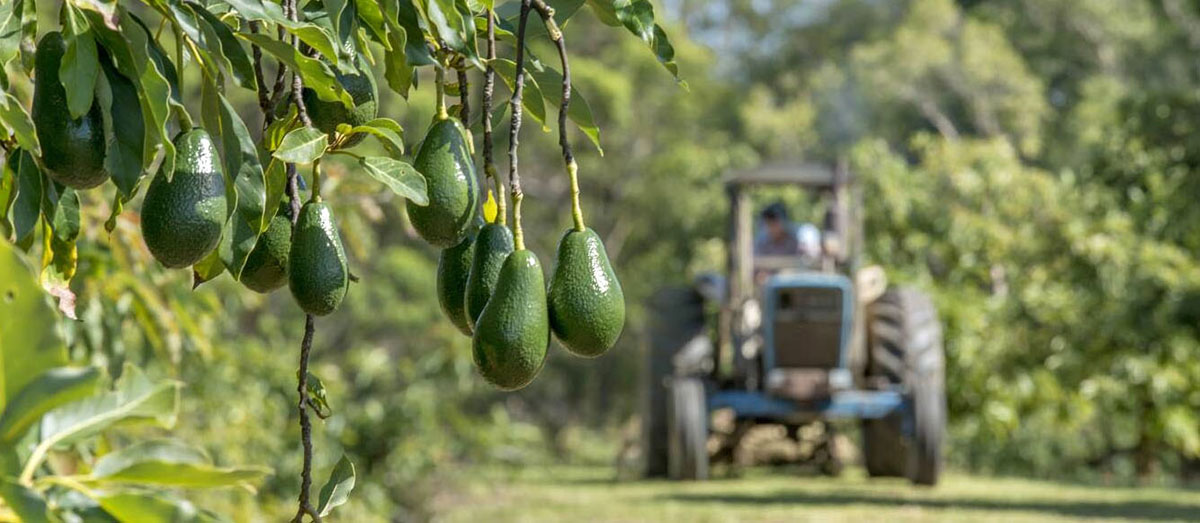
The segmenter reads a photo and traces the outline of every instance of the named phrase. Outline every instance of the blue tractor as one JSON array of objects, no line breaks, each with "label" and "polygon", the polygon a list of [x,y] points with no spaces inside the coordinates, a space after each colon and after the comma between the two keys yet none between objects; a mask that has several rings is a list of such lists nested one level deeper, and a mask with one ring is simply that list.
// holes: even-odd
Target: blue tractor
[{"label": "blue tractor", "polygon": [[[693,287],[660,290],[649,304],[654,314],[650,338],[644,444],[648,475],[697,480],[708,478],[710,459],[730,459],[748,430],[758,424],[782,424],[793,437],[806,426],[834,427],[833,420],[860,420],[863,461],[869,475],[908,477],[914,484],[935,485],[941,468],[946,419],[942,331],[937,312],[927,294],[915,289],[889,286],[882,268],[860,266],[859,257],[863,241],[860,195],[844,165],[776,164],[733,175],[726,183],[730,204],[727,274],[702,276]],[[760,220],[752,210],[755,193],[771,186],[803,188],[810,202],[823,210],[824,224],[807,226],[808,239],[782,238],[782,248],[772,248],[764,238],[769,212]],[[824,455],[821,470],[833,474],[840,470],[831,437],[816,447]],[[713,431],[714,412],[732,413],[733,430]]]}]

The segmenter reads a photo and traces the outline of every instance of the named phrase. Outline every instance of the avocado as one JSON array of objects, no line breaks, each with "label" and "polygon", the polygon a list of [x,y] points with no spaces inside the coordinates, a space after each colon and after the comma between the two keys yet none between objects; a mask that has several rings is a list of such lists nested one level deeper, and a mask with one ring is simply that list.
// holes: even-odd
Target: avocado
[{"label": "avocado", "polygon": [[141,225],[144,241],[155,258],[167,268],[179,268],[192,265],[202,259],[217,247],[227,215],[228,204],[226,196],[225,181],[217,151],[209,134],[199,127],[177,135],[173,142],[176,149],[175,171],[171,181],[161,169],[147,189],[142,208]]},{"label": "avocado", "polygon": [[333,312],[340,304],[348,290],[348,274],[347,261],[336,225],[331,212],[327,205],[319,199],[313,199],[303,206],[293,234],[288,264],[288,278],[290,290],[300,307],[307,313],[320,316]]},{"label": "avocado", "polygon": [[549,341],[549,329],[543,271],[535,253],[527,250],[517,250],[508,256],[501,268],[494,293],[483,309],[477,323],[473,340],[473,359],[483,378],[503,390],[517,390],[531,383],[545,363]]},{"label": "avocado", "polygon": [[247,257],[239,279],[247,288],[260,293],[268,293],[284,285],[287,280],[287,266],[291,247],[292,225],[288,216],[289,212],[287,204],[283,204],[279,210],[269,223],[267,230],[260,235],[254,247]]},{"label": "avocado", "polygon": [[437,121],[432,125],[417,152],[412,166],[426,178],[429,203],[421,207],[410,200],[407,205],[407,211],[413,226],[421,237],[434,246],[445,248],[458,244],[465,237],[475,215],[479,197],[479,188],[462,125],[456,118],[450,117]]},{"label": "avocado", "polygon": [[438,264],[436,281],[438,298],[441,309],[451,321],[463,334],[470,336],[472,332],[467,316],[465,306],[465,295],[475,247],[476,233],[472,232],[458,244],[442,251]]},{"label": "avocado", "polygon": [[513,235],[508,227],[497,223],[488,223],[477,233],[473,258],[470,270],[470,275],[466,285],[466,307],[468,323],[473,328],[481,313],[493,293],[502,266],[505,260],[514,249]]},{"label": "avocado", "polygon": [[621,286],[613,271],[601,240],[591,228],[582,230],[570,229],[561,239],[557,252],[557,264],[551,278],[548,295],[550,325],[555,335],[564,347],[574,354],[585,357],[597,357],[613,346],[621,334],[625,319],[625,303]]},{"label": "avocado", "polygon": [[[302,97],[309,116],[314,126],[332,138],[339,124],[345,123],[352,127],[364,124],[376,118],[378,106],[378,91],[376,82],[371,72],[360,67],[358,74],[345,74],[339,71],[335,72],[336,79],[352,98],[355,105],[354,109],[348,109],[340,102],[321,101],[312,88],[303,88]],[[365,138],[367,134],[357,134],[346,141],[344,146],[349,147],[357,144]]]},{"label": "avocado", "polygon": [[67,46],[60,32],[50,32],[43,36],[36,49],[35,62],[35,85],[32,104],[32,114],[37,136],[42,148],[42,161],[50,177],[62,184],[75,189],[86,189],[96,187],[108,179],[110,175],[104,166],[106,147],[102,111],[98,100],[94,100],[87,113],[77,119],[72,119],[67,104],[66,91],[60,82],[59,69]]}]

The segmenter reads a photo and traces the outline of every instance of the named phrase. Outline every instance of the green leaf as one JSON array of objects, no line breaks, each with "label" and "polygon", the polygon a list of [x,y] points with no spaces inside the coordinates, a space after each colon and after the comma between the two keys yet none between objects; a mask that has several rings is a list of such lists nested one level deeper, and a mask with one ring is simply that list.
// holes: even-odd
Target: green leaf
[{"label": "green leaf", "polygon": [[273,152],[273,156],[281,161],[289,163],[306,164],[311,163],[323,155],[328,145],[328,135],[312,127],[302,127],[293,130],[284,137],[278,148]]},{"label": "green leaf", "polygon": [[338,506],[345,504],[348,500],[349,496],[355,485],[356,473],[353,463],[343,454],[331,472],[329,479],[320,490],[317,509],[321,517],[326,517]]},{"label": "green leaf", "polygon": [[91,497],[96,500],[107,514],[119,521],[144,523],[211,522],[221,521],[217,517],[196,507],[189,501],[173,497],[166,493],[131,490],[129,491],[109,491],[92,493]]},{"label": "green leaf", "polygon": [[36,470],[48,450],[60,445],[66,445],[94,435],[116,424],[124,422],[152,422],[163,427],[174,426],[177,414],[180,383],[173,381],[152,382],[135,366],[127,364],[123,370],[122,377],[113,391],[88,398],[59,407],[43,416],[40,426],[40,439],[25,467],[29,470]]},{"label": "green leaf", "polygon": [[203,91],[204,119],[210,133],[218,138],[216,144],[219,150],[225,173],[232,179],[237,193],[237,210],[255,232],[260,232],[266,229],[268,218],[263,218],[266,212],[264,171],[261,165],[255,140],[237,112],[227,98],[217,90],[216,86],[206,82]]},{"label": "green leaf", "polygon": [[17,243],[25,242],[33,233],[41,215],[43,195],[43,183],[44,177],[34,159],[28,152],[23,150],[20,153],[16,170],[17,176],[17,194],[12,206],[15,239]]},{"label": "green leaf", "polygon": [[365,157],[360,160],[360,165],[369,175],[385,184],[395,193],[421,206],[428,205],[427,187],[425,178],[411,165],[402,161],[386,157]]},{"label": "green leaf", "polygon": [[250,226],[243,215],[239,213],[233,215],[227,220],[223,230],[220,243],[216,252],[223,265],[235,280],[239,279],[245,264],[259,237],[260,233]]},{"label": "green leaf", "polygon": [[225,271],[225,267],[219,254],[219,249],[215,249],[204,258],[193,265],[193,280],[192,289],[195,289],[202,284],[212,280],[219,276]]},{"label": "green leaf", "polygon": [[385,53],[385,78],[390,88],[406,99],[414,77],[414,67],[409,63],[406,48],[406,33],[404,29],[390,25],[388,32],[388,39],[391,49]]},{"label": "green leaf", "polygon": [[263,2],[259,0],[224,0],[237,12],[247,19],[272,23],[283,27],[285,31],[296,36],[336,65],[339,60],[339,54],[333,36],[323,28],[315,24],[304,22],[294,22],[284,16],[281,6],[274,2]]},{"label": "green leaf", "polygon": [[5,505],[17,515],[19,521],[23,521],[27,523],[47,523],[58,520],[50,511],[45,500],[35,491],[25,487],[10,479],[0,477],[0,499],[3,499]]},{"label": "green leaf", "polygon": [[13,227],[9,217],[11,208],[16,196],[17,172],[19,165],[20,152],[13,151],[0,166],[0,235],[5,239],[11,238]]},{"label": "green leaf", "polygon": [[117,0],[70,0],[71,4],[80,9],[93,11],[101,16],[106,27],[113,29],[117,29],[119,21],[117,14]]},{"label": "green leaf", "polygon": [[[551,130],[546,124],[546,110],[544,96],[533,74],[527,74],[525,78],[522,105],[531,117],[542,125],[543,132]],[[515,88],[516,65],[513,61],[505,59],[498,59],[493,62],[493,66],[497,74],[505,83],[511,91]]]},{"label": "green leaf", "polygon": [[588,5],[592,8],[601,22],[611,26],[622,26],[646,43],[660,63],[678,80],[678,69],[674,59],[674,50],[664,30],[656,23],[652,3],[648,0],[587,0]]},{"label": "green leaf", "polygon": [[379,2],[372,0],[355,0],[355,6],[357,13],[359,19],[368,30],[374,39],[388,50],[391,50],[387,35],[386,22]]},{"label": "green leaf", "polygon": [[329,404],[326,389],[319,377],[308,371],[306,382],[306,388],[308,392],[311,405],[319,417],[326,418],[332,414],[332,410]]},{"label": "green leaf", "polygon": [[[119,32],[110,30],[96,20],[92,24],[100,43],[108,50],[119,72],[133,81],[138,87],[144,125],[144,136],[142,152],[142,171],[149,171],[159,151],[163,151],[161,170],[166,173],[174,173],[174,148],[167,130],[167,122],[170,115],[171,85],[168,81],[168,74],[173,75],[173,66],[161,72],[159,62],[154,57],[158,54],[148,31],[137,17],[120,8],[119,13],[122,20],[132,20],[137,23],[122,23]],[[90,20],[100,16],[90,11],[86,13]],[[164,57],[160,59],[166,64],[171,64]]]},{"label": "green leaf", "polygon": [[8,402],[0,416],[0,442],[12,445],[45,413],[63,404],[81,399],[94,393],[100,373],[95,367],[76,368],[66,367],[58,367],[46,371],[29,383]]},{"label": "green leaf", "polygon": [[379,118],[353,128],[350,131],[350,135],[361,133],[369,134],[376,137],[392,154],[399,155],[404,155],[403,131],[400,125],[392,119],[386,118]]},{"label": "green leaf", "polygon": [[20,148],[30,151],[36,156],[41,156],[41,150],[40,145],[31,116],[14,96],[6,92],[0,92],[0,124],[4,133],[4,137],[14,136]]},{"label": "green leaf", "polygon": [[306,87],[313,89],[319,99],[331,102],[341,102],[348,108],[354,108],[353,100],[337,80],[329,66],[319,60],[307,57],[291,46],[262,34],[252,34],[238,33],[238,36],[243,38],[258,46],[295,71],[299,71]]},{"label": "green leaf", "polygon": [[52,226],[55,237],[64,241],[74,242],[78,237],[81,229],[80,220],[80,202],[77,192],[71,188],[64,188],[59,195],[57,203],[54,207]]},{"label": "green leaf", "polygon": [[12,245],[0,240],[0,274],[5,275],[0,281],[0,409],[6,408],[7,403],[32,381],[49,369],[66,365],[68,361],[66,348],[57,324],[58,318],[38,284],[31,269]]},{"label": "green leaf", "polygon": [[423,6],[428,20],[436,31],[436,36],[450,48],[461,52],[467,45],[464,35],[464,25],[463,18],[456,8],[454,0],[423,0]]},{"label": "green leaf", "polygon": [[[416,8],[411,0],[396,0],[385,5],[385,19],[390,20],[396,20],[397,25],[406,33],[404,48],[408,63],[413,66],[428,65],[434,64],[434,60],[425,41],[425,33],[420,26],[419,15]],[[392,14],[388,8],[394,8],[396,13]]]},{"label": "green leaf", "polygon": [[145,122],[137,86],[127,78],[118,72],[108,53],[101,53],[101,64],[111,92],[111,104],[107,113],[111,121],[111,135],[106,152],[105,165],[118,189],[127,197],[132,197],[137,185],[144,173],[142,156],[145,145]]},{"label": "green leaf", "polygon": [[68,29],[64,34],[66,45],[66,50],[60,65],[60,80],[66,92],[68,110],[72,118],[79,118],[89,111],[92,104],[95,86],[99,73],[99,64],[96,44],[92,32],[85,27],[78,28],[69,23],[64,29]]},{"label": "green leaf", "polygon": [[194,2],[189,1],[185,4],[209,27],[216,36],[216,41],[207,42],[211,51],[218,51],[237,84],[247,89],[256,90],[257,86],[252,62],[241,44],[227,25],[201,5]]},{"label": "green leaf", "polygon": [[[0,3],[0,69],[19,55],[22,37],[22,12],[27,4],[23,1],[19,0],[8,2]],[[0,87],[7,87],[7,74],[0,82],[4,82]]]},{"label": "green leaf", "polygon": [[[602,156],[603,150],[600,144],[599,128],[595,121],[589,104],[573,84],[570,93],[570,104],[567,114],[568,118],[577,125],[592,142]],[[562,80],[562,74],[551,68],[547,67],[540,71],[529,71],[537,80],[540,85],[548,87],[541,92],[552,106],[559,106],[562,100],[561,87],[552,88],[548,86],[561,86]]]},{"label": "green leaf", "polygon": [[218,467],[213,465],[209,456],[202,451],[174,440],[151,440],[138,443],[104,456],[97,461],[90,476],[84,481],[90,484],[134,484],[186,488],[213,488],[236,487],[249,488],[270,474],[270,470],[259,467]]}]

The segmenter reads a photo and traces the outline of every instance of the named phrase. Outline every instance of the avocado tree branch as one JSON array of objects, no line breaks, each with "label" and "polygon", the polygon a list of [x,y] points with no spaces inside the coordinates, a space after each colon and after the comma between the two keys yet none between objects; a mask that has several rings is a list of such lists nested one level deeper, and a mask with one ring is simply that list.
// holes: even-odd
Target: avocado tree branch
[{"label": "avocado tree branch", "polygon": [[554,10],[546,4],[544,0],[532,0],[531,7],[538,12],[545,26],[550,39],[555,45],[559,56],[562,69],[562,87],[561,100],[558,117],[559,135],[559,141],[565,166],[569,177],[572,202],[572,213],[575,229],[582,232],[585,228],[580,201],[580,193],[577,173],[578,169],[569,140],[567,123],[569,107],[571,99],[571,75],[564,35],[554,19]]},{"label": "avocado tree branch", "polygon": [[459,117],[464,126],[469,126],[470,115],[469,94],[469,85],[466,70],[460,65],[456,70],[460,96],[460,106]]},{"label": "avocado tree branch", "polygon": [[524,58],[525,41],[527,20],[531,7],[531,0],[522,0],[517,36],[514,87],[510,103],[512,114],[510,132],[509,151],[509,167],[510,187],[513,203],[513,226],[514,243],[516,251],[525,250],[523,233],[521,222],[521,209],[523,198],[520,182],[517,156],[520,128],[522,121],[522,99],[525,79]]},{"label": "avocado tree branch", "polygon": [[485,175],[491,179],[495,191],[497,206],[496,222],[502,225],[506,223],[506,198],[503,187],[495,166],[493,158],[492,118],[491,112],[494,92],[495,78],[495,70],[493,65],[496,58],[495,23],[495,14],[490,8],[487,12],[487,58],[482,96],[483,150]]},{"label": "avocado tree branch", "polygon": [[[260,46],[251,45],[254,74],[258,88],[256,92],[258,104],[263,117],[262,128],[264,132],[269,126],[273,119],[273,114],[270,94],[269,94],[262,66],[262,61],[263,55]],[[250,32],[256,34],[260,32],[260,22],[252,20],[249,23]]]},{"label": "avocado tree branch", "polygon": [[[304,335],[301,343],[299,365],[297,376],[298,410],[300,422],[303,457],[300,492],[298,498],[298,508],[292,523],[301,523],[306,514],[315,522],[320,522],[322,518],[310,502],[313,451],[312,442],[312,427],[309,411],[311,401],[308,395],[308,366],[315,329],[314,318],[311,314],[306,314]],[[287,164],[288,184],[287,190],[290,199],[293,234],[300,215],[299,176],[294,164]],[[292,71],[291,101],[295,105],[300,120],[307,128],[312,125],[302,97],[303,83],[298,71]],[[298,21],[297,0],[286,0],[284,10],[289,19],[294,22]],[[299,39],[293,35],[290,42],[293,47],[299,49]],[[314,191],[316,190],[316,180],[314,179]]]}]

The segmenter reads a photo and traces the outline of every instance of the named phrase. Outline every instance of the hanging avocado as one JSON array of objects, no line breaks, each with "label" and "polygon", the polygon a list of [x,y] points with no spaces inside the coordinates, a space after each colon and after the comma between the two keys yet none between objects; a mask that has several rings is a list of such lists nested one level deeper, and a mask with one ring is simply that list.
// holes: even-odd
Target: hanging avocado
[{"label": "hanging avocado", "polygon": [[205,257],[218,245],[228,209],[225,187],[225,180],[217,151],[208,133],[199,127],[178,135],[173,142],[176,149],[175,171],[171,180],[161,171],[156,175],[146,192],[142,208],[141,224],[144,241],[155,258],[167,268],[179,268],[192,265]]},{"label": "hanging avocado", "polygon": [[109,175],[104,165],[106,145],[101,107],[95,99],[86,114],[77,119],[72,119],[68,108],[66,91],[60,81],[59,72],[66,45],[60,32],[50,32],[43,36],[36,49],[35,62],[35,85],[32,104],[32,114],[37,136],[42,148],[42,162],[51,178],[62,184],[75,189],[86,189],[98,186],[108,179]]},{"label": "hanging avocado", "polygon": [[443,250],[440,255],[436,278],[437,294],[441,309],[451,321],[462,333],[470,337],[472,333],[465,307],[465,297],[475,246],[476,235],[472,226],[472,232],[457,245]]},{"label": "hanging avocado", "polygon": [[514,250],[513,236],[509,228],[504,225],[496,223],[488,223],[476,235],[475,250],[466,287],[466,309],[468,321],[473,328],[482,311],[494,292],[501,268],[505,260]]},{"label": "hanging avocado", "polygon": [[550,324],[556,337],[571,352],[582,357],[595,357],[601,355],[615,344],[623,329],[625,317],[625,304],[621,286],[613,271],[602,242],[592,228],[581,230],[571,229],[563,236],[558,247],[556,267],[551,278],[548,294]]},{"label": "hanging avocado", "polygon": [[[374,77],[369,69],[357,66],[358,74],[346,74],[335,70],[336,79],[351,97],[355,106],[352,109],[337,101],[332,102],[320,100],[315,91],[310,88],[304,88],[302,96],[310,118],[314,126],[332,138],[339,124],[347,124],[352,127],[362,125],[376,118],[377,112],[378,89]],[[356,134],[345,142],[346,147],[356,145],[365,138],[367,134]]]},{"label": "hanging avocado", "polygon": [[543,271],[533,251],[521,249],[508,256],[501,268],[494,293],[480,314],[473,339],[473,359],[483,378],[503,390],[516,390],[528,385],[540,371],[545,361],[550,336]]},{"label": "hanging avocado", "polygon": [[437,121],[431,126],[416,155],[413,165],[426,179],[429,204],[422,207],[409,200],[407,210],[411,223],[421,237],[434,246],[446,248],[456,245],[465,238],[475,216],[479,197],[479,189],[474,168],[465,139],[465,130],[456,118],[450,117]]},{"label": "hanging avocado", "polygon": [[268,293],[284,285],[287,281],[287,269],[291,246],[292,225],[288,216],[290,210],[284,203],[270,222],[266,231],[261,234],[247,258],[239,279],[247,288],[260,293]]},{"label": "hanging avocado", "polygon": [[326,204],[319,200],[312,200],[303,206],[293,234],[288,264],[288,275],[289,287],[296,301],[305,312],[318,316],[330,314],[340,305],[348,290],[348,274],[347,261],[332,213]]}]

